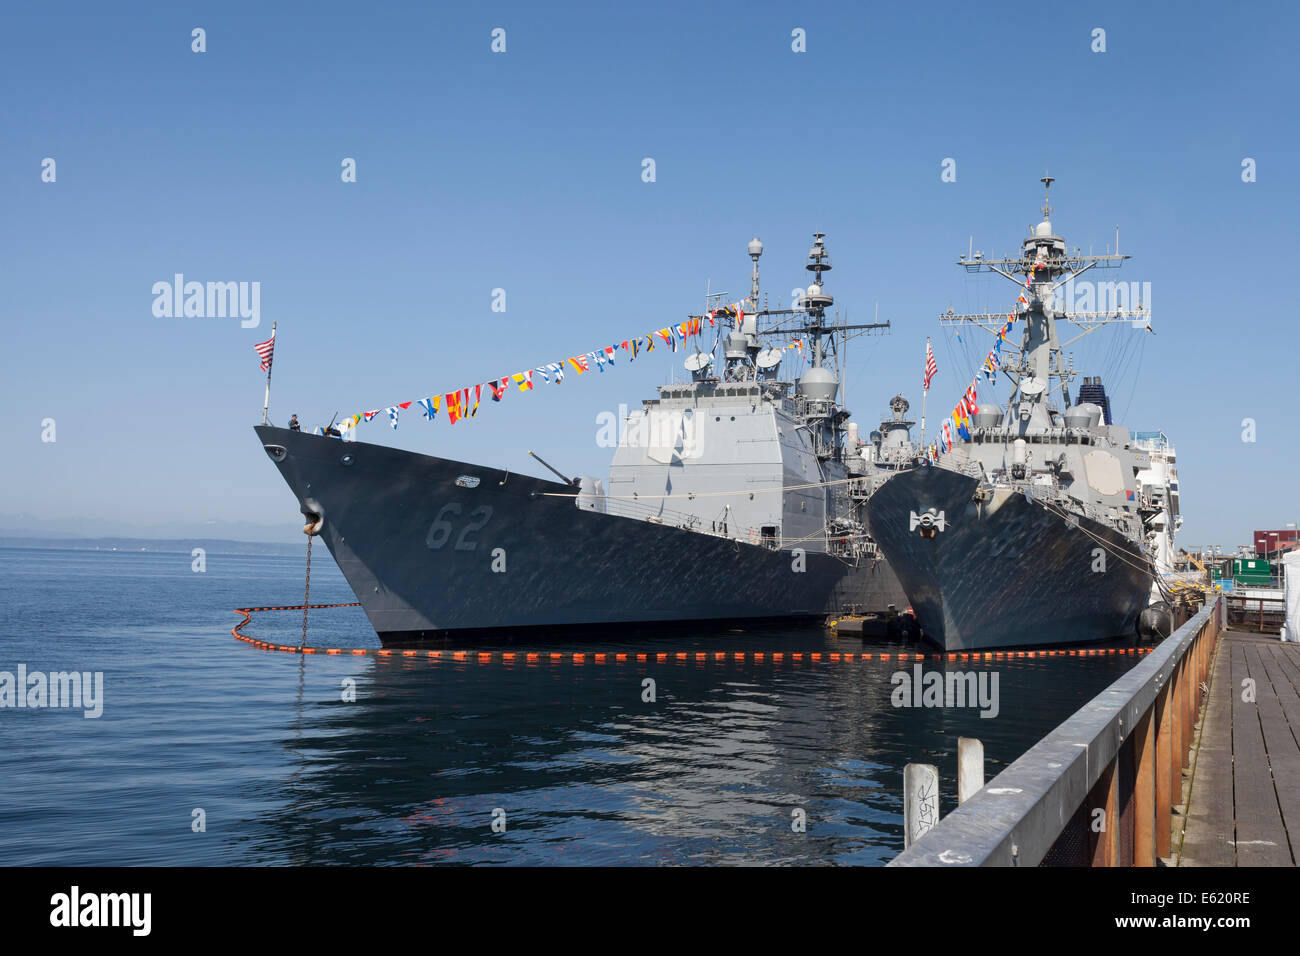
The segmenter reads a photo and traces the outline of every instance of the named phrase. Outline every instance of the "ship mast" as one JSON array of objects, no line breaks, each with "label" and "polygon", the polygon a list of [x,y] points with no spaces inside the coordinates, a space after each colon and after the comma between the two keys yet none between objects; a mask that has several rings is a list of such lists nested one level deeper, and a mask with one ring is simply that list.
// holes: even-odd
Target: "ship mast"
[{"label": "ship mast", "polygon": [[[1055,234],[1051,220],[1050,187],[1055,178],[1046,175],[1039,181],[1044,184],[1043,219],[1023,242],[1020,257],[1012,259],[984,259],[979,251],[960,256],[958,262],[968,272],[994,272],[1015,283],[1022,290],[1013,311],[1024,322],[1019,356],[1004,355],[999,370],[1012,377],[1014,384],[1004,423],[1024,433],[1044,430],[1052,425],[1050,400],[1052,379],[1058,380],[1063,400],[1068,404],[1068,383],[1075,375],[1072,364],[1064,364],[1065,348],[1106,324],[1149,317],[1150,312],[1139,303],[1132,309],[1068,313],[1056,307],[1056,291],[1093,268],[1118,268],[1130,256],[1116,254],[1088,255],[1068,251],[1064,239]],[[1007,313],[957,314],[950,312],[939,317],[941,326],[976,325],[996,335],[1007,318]],[[1063,344],[1058,337],[1058,322],[1062,320],[1083,330]]]},{"label": "ship mast", "polygon": [[[747,250],[752,261],[750,310],[743,313],[739,326],[720,336],[724,350],[724,368],[722,379],[726,382],[766,382],[777,389],[788,389],[791,384],[774,381],[782,356],[778,349],[764,348],[763,337],[803,335],[810,366],[794,385],[796,403],[813,437],[818,456],[832,459],[840,456],[839,427],[849,413],[835,403],[841,384],[829,355],[838,354],[834,340],[837,333],[847,340],[850,330],[861,332],[890,328],[890,321],[859,324],[828,322],[826,314],[835,299],[824,290],[824,274],[833,268],[821,232],[816,233],[805,267],[814,277],[803,296],[788,309],[761,308],[759,262],[764,246],[757,237],[749,242]],[[701,352],[686,359],[696,381],[708,380],[709,362]],[[759,328],[760,319],[766,327]]]},{"label": "ship mast", "polygon": [[803,300],[808,316],[806,327],[812,339],[812,357],[810,362],[811,368],[822,368],[824,364],[822,336],[827,333],[825,325],[825,312],[833,303],[833,297],[823,291],[823,273],[830,271],[833,267],[824,246],[824,234],[815,232],[813,246],[809,253],[809,261],[804,268],[814,274],[814,281],[806,290]]}]

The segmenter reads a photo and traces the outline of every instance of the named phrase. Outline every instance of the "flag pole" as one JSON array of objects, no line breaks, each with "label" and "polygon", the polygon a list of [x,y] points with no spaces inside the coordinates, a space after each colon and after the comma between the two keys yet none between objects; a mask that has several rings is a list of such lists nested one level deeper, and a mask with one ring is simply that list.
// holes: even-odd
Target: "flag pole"
[{"label": "flag pole", "polygon": [[[269,395],[273,362],[273,353],[272,360],[268,362],[266,387],[263,414],[263,425],[268,425]],[[276,327],[276,322],[273,320],[272,341],[275,337]]]},{"label": "flag pole", "polygon": [[[926,378],[927,385],[923,390],[923,404],[921,420],[921,436],[920,443],[923,448],[925,444],[926,418],[926,409],[929,388],[928,383],[929,377],[927,373]],[[931,346],[931,342],[930,337],[927,337],[927,348],[926,352],[927,370]]]}]

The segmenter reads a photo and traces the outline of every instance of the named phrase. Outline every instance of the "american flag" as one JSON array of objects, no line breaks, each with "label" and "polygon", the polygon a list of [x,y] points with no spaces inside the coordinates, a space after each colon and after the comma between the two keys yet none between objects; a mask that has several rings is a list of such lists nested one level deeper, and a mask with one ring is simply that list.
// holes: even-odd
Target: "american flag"
[{"label": "american flag", "polygon": [[930,342],[927,339],[927,352],[923,385],[923,389],[928,390],[930,386],[932,379],[937,372],[937,366]]},{"label": "american flag", "polygon": [[255,344],[255,348],[258,353],[261,360],[260,368],[264,371],[270,371],[273,358],[275,335],[274,329],[271,338],[264,342]]}]

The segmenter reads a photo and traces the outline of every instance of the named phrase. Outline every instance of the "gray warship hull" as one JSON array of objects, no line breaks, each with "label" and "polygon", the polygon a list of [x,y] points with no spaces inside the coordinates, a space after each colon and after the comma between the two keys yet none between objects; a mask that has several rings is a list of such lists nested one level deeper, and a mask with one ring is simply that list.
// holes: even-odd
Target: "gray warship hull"
[{"label": "gray warship hull", "polygon": [[833,555],[810,550],[801,554],[634,518],[577,508],[572,486],[382,446],[258,425],[255,431],[305,513],[321,517],[320,534],[384,645],[401,646],[448,640],[571,638],[583,634],[621,635],[638,625],[714,625],[820,619],[850,604],[879,610],[904,601],[901,585],[883,561],[853,564]]},{"label": "gray warship hull", "polygon": [[[976,502],[976,479],[941,467],[920,467],[888,479],[865,505],[874,539],[900,580],[925,636],[947,650],[961,651],[1088,642],[1135,635],[1138,615],[1147,604],[1153,575],[1140,559],[1123,560],[1117,555],[1133,550],[1133,544],[1110,528],[1084,517],[1072,514],[1069,521],[1022,491],[1007,495],[998,502]],[[912,517],[929,509],[944,513],[946,526],[925,538]],[[1104,564],[1098,561],[1099,538],[1105,541]]]}]

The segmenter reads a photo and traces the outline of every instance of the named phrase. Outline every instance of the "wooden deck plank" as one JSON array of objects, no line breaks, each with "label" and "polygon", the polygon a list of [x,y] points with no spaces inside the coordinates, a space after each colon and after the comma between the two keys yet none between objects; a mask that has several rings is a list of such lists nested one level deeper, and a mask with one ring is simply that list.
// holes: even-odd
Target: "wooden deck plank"
[{"label": "wooden deck plank", "polygon": [[1180,866],[1234,866],[1236,862],[1232,773],[1230,652],[1226,643],[1220,645],[1211,668],[1210,688],[1188,802],[1187,817],[1180,857]]},{"label": "wooden deck plank", "polygon": [[1277,642],[1273,645],[1254,645],[1246,648],[1253,673],[1258,673],[1260,719],[1276,794],[1292,864],[1295,863],[1295,838],[1300,835],[1300,743],[1297,739],[1300,720],[1300,701],[1283,668],[1288,656],[1286,645]]},{"label": "wooden deck plank", "polygon": [[[1295,692],[1300,696],[1300,644],[1274,641],[1279,674],[1286,678]],[[1300,715],[1291,722],[1300,724]]]},{"label": "wooden deck plank", "polygon": [[1300,700],[1300,644],[1289,643],[1285,644],[1279,641],[1276,647],[1269,649],[1274,656],[1270,666],[1274,679],[1274,684],[1283,705],[1283,710],[1295,738],[1300,742]]},{"label": "wooden deck plank", "polygon": [[[1292,866],[1296,864],[1294,845],[1300,837],[1300,646],[1284,644],[1269,636],[1237,631],[1224,632],[1212,669],[1210,692],[1204,713],[1179,862],[1183,866],[1211,865]],[[1254,680],[1255,700],[1243,700],[1243,680]]]},{"label": "wooden deck plank", "polygon": [[[1284,866],[1292,862],[1267,754],[1258,701],[1260,695],[1273,693],[1261,666],[1248,656],[1248,642],[1236,640],[1230,634],[1228,648],[1231,653],[1233,782],[1238,864],[1244,866]],[[1247,679],[1254,681],[1255,701],[1244,700],[1244,684]]]}]

